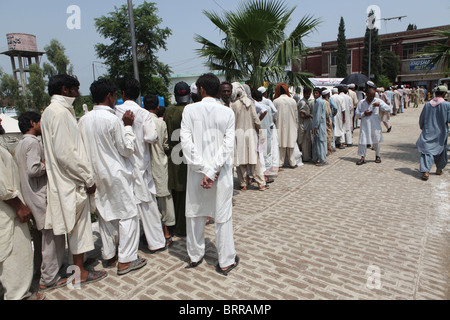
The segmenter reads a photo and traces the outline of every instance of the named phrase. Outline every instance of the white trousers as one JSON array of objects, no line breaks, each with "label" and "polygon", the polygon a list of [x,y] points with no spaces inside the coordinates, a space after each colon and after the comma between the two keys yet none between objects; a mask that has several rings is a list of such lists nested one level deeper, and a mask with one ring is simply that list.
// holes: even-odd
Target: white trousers
[{"label": "white trousers", "polygon": [[[353,135],[351,130],[346,130],[345,133],[345,143],[348,145],[352,145],[353,143],[353,137],[352,137]],[[342,144],[342,139],[341,142]]]},{"label": "white trousers", "polygon": [[99,214],[99,229],[102,241],[102,255],[103,259],[108,260],[118,255],[118,261],[121,263],[126,263],[134,261],[138,258],[139,236],[140,236],[139,229],[139,220],[137,216],[132,218],[108,221],[105,221]]},{"label": "white trousers", "polygon": [[76,220],[75,225],[71,232],[67,234],[67,238],[69,250],[72,255],[79,255],[95,249],[94,242],[91,219],[90,209],[90,201],[89,197],[86,199],[80,197],[80,202],[77,196],[76,213]]},{"label": "white trousers", "polygon": [[153,251],[165,247],[165,238],[164,234],[161,220],[161,216],[157,205],[156,198],[153,194],[152,196],[152,201],[148,202],[143,202],[137,205],[139,217],[142,223],[142,228],[146,238],[148,244],[148,248]]},{"label": "white trousers", "polygon": [[279,150],[279,167],[283,167],[285,164],[285,158],[287,155],[288,161],[290,166],[294,166],[296,165],[296,161],[295,157],[294,148],[284,148],[280,147]]},{"label": "white trousers", "polygon": [[0,282],[4,290],[4,300],[20,300],[28,297],[32,294],[29,291],[33,277],[33,253],[31,243],[31,237],[27,223],[21,223],[19,219],[15,217],[14,221],[13,246],[11,254],[2,262],[0,262]]},{"label": "white trousers", "polygon": [[[222,269],[235,263],[236,252],[234,244],[233,228],[232,219],[222,224],[215,222],[215,233],[216,245],[218,253],[219,264]],[[194,218],[186,218],[187,233],[186,240],[187,251],[190,258],[191,262],[198,262],[205,256],[205,245],[204,230],[207,217],[196,217]]]},{"label": "white trousers", "polygon": [[[358,154],[361,158],[362,157],[366,158],[367,149],[367,145],[365,144],[359,144],[358,147]],[[380,156],[380,143],[376,143],[378,144],[372,144],[372,146],[374,149],[376,153],[376,156]]]}]

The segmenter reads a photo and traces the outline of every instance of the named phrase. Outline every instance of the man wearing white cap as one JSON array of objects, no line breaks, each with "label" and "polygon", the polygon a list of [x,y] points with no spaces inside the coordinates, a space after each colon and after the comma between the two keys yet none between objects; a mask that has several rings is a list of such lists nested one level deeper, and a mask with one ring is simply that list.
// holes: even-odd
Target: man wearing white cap
[{"label": "man wearing white cap", "polygon": [[278,111],[275,107],[273,103],[267,96],[267,89],[263,86],[256,89],[263,94],[263,97],[261,103],[267,106],[271,110],[272,114],[271,137],[271,155],[272,163],[277,165],[272,166],[272,168],[266,168],[271,171],[275,170],[276,171],[278,170],[279,148],[279,144],[278,133],[276,125],[276,122],[278,118]]},{"label": "man wearing white cap", "polygon": [[366,157],[367,145],[371,144],[376,152],[376,163],[381,163],[380,152],[380,144],[383,140],[381,124],[381,111],[388,112],[390,111],[390,107],[380,99],[376,98],[375,97],[377,86],[369,80],[366,85],[366,98],[360,102],[356,110],[356,116],[361,119],[360,135],[359,139],[358,154],[361,158],[356,164],[361,165],[366,163],[365,159]]},{"label": "man wearing white cap", "polygon": [[[343,103],[345,107],[345,117],[346,121],[344,122],[345,138],[345,142],[347,146],[352,146],[353,142],[352,135],[352,124],[346,119],[351,119],[351,113],[353,109],[353,101],[351,97],[347,94],[349,89],[345,86],[339,86],[338,89],[339,94],[343,101]],[[343,141],[341,141],[342,145]]]},{"label": "man wearing white cap", "polygon": [[[354,114],[359,102],[357,94],[355,91],[355,84],[349,84],[348,87],[348,94],[352,100],[353,104],[353,114],[354,116]],[[354,129],[355,128],[353,123],[352,129],[352,133]],[[353,118],[353,116],[351,117]]]},{"label": "man wearing white cap", "polygon": [[332,95],[329,99],[336,105],[338,109],[337,113],[335,117],[335,121],[334,134],[336,142],[336,146],[340,149],[345,149],[344,143],[345,137],[345,131],[344,127],[345,121],[349,121],[349,119],[346,119],[346,112],[344,102],[342,98],[338,93],[338,89],[333,87],[332,91]]}]

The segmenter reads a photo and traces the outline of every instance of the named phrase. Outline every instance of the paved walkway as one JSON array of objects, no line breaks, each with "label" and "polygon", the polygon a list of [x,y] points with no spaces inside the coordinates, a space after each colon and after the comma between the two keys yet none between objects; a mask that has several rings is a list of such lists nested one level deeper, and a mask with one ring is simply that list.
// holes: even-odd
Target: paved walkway
[{"label": "paved walkway", "polygon": [[[242,263],[226,277],[214,272],[217,261],[213,224],[207,226],[206,261],[196,269],[184,269],[188,259],[184,238],[177,238],[169,250],[152,256],[141,250],[140,255],[148,259],[148,264],[141,270],[119,277],[114,269],[109,269],[107,278],[78,290],[63,288],[45,293],[48,300],[140,300],[144,299],[165,300],[225,300],[370,299],[449,299],[450,209],[450,176],[448,168],[441,177],[432,174],[428,182],[421,181],[419,170],[419,155],[414,145],[419,135],[418,120],[421,109],[407,108],[404,113],[392,118],[393,131],[386,135],[381,148],[383,163],[374,164],[375,153],[369,149],[366,165],[356,167],[357,147],[339,150],[329,157],[329,165],[320,168],[307,164],[296,169],[284,169],[266,192],[251,189],[236,196],[234,211],[235,244]],[[97,241],[97,249],[89,255],[93,262],[88,267],[102,269],[99,247],[101,243]],[[358,141],[359,131],[355,130],[354,141]]]}]

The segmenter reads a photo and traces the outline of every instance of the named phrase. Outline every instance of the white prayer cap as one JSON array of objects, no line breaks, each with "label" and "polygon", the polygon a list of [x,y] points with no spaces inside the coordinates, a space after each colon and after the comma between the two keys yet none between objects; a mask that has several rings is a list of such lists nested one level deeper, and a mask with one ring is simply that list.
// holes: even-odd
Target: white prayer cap
[{"label": "white prayer cap", "polygon": [[191,93],[196,94],[198,93],[197,87],[195,81],[193,84],[192,82],[190,89],[191,89]]},{"label": "white prayer cap", "polygon": [[332,88],[332,93],[338,93],[338,89],[336,88]]},{"label": "white prayer cap", "polygon": [[330,94],[330,92],[327,88],[326,90],[322,91],[322,96],[324,96]]},{"label": "white prayer cap", "polygon": [[353,89],[355,88],[355,84],[351,83],[353,84],[350,84],[349,83],[348,88]]},{"label": "white prayer cap", "polygon": [[264,86],[262,86],[257,89],[260,93],[264,94],[267,90]]}]

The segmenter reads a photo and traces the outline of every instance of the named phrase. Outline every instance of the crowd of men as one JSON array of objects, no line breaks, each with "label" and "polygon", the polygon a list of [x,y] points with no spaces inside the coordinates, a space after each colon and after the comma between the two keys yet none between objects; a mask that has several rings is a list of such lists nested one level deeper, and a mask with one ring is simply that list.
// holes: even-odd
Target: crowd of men
[{"label": "crowd of men", "polygon": [[[391,132],[390,116],[402,113],[414,101],[414,108],[421,104],[419,91],[400,88],[383,89],[368,81],[363,91],[353,85],[342,85],[332,88],[303,88],[303,97],[291,93],[286,83],[277,84],[271,100],[266,87],[252,88],[240,82],[221,82],[214,74],[204,74],[191,86],[183,82],[177,83],[174,90],[176,104],[160,111],[158,96],[151,94],[145,95],[142,106],[136,103],[141,91],[139,82],[133,79],[122,79],[118,89],[112,81],[103,78],[91,84],[90,91],[96,106],[77,121],[73,107],[80,83],[68,74],[51,77],[48,88],[52,103],[42,113],[28,112],[19,115],[19,126],[24,135],[13,156],[0,146],[1,181],[0,186],[0,281],[4,289],[5,300],[28,298],[34,270],[40,270],[39,291],[34,297],[43,298],[43,292],[71,284],[84,285],[104,279],[108,273],[104,270],[97,271],[84,269],[85,254],[95,248],[90,213],[97,212],[104,268],[116,268],[118,276],[143,268],[148,260],[138,256],[139,244],[144,242],[150,255],[163,251],[173,243],[172,235],[185,237],[189,259],[186,268],[195,268],[202,262],[205,254],[204,230],[207,224],[214,224],[218,257],[217,272],[225,276],[240,263],[233,243],[233,194],[253,189],[265,192],[280,170],[297,168],[301,164],[310,162],[319,167],[327,164],[327,156],[339,149],[352,147],[354,129],[360,128],[357,154],[361,157],[355,164],[365,165],[368,147],[375,151],[375,163],[381,163],[380,144],[383,140],[382,123],[386,126],[386,132]],[[425,128],[418,143],[424,180],[428,179],[431,166],[436,163],[440,175],[447,162],[446,151],[450,105],[441,98],[448,91],[439,87],[433,100],[425,106],[420,119],[421,130]],[[60,275],[67,244],[76,276],[68,278]],[[118,90],[124,103],[117,106]],[[28,227],[30,221],[33,225],[31,237]],[[234,190],[235,174],[239,191]]]}]

